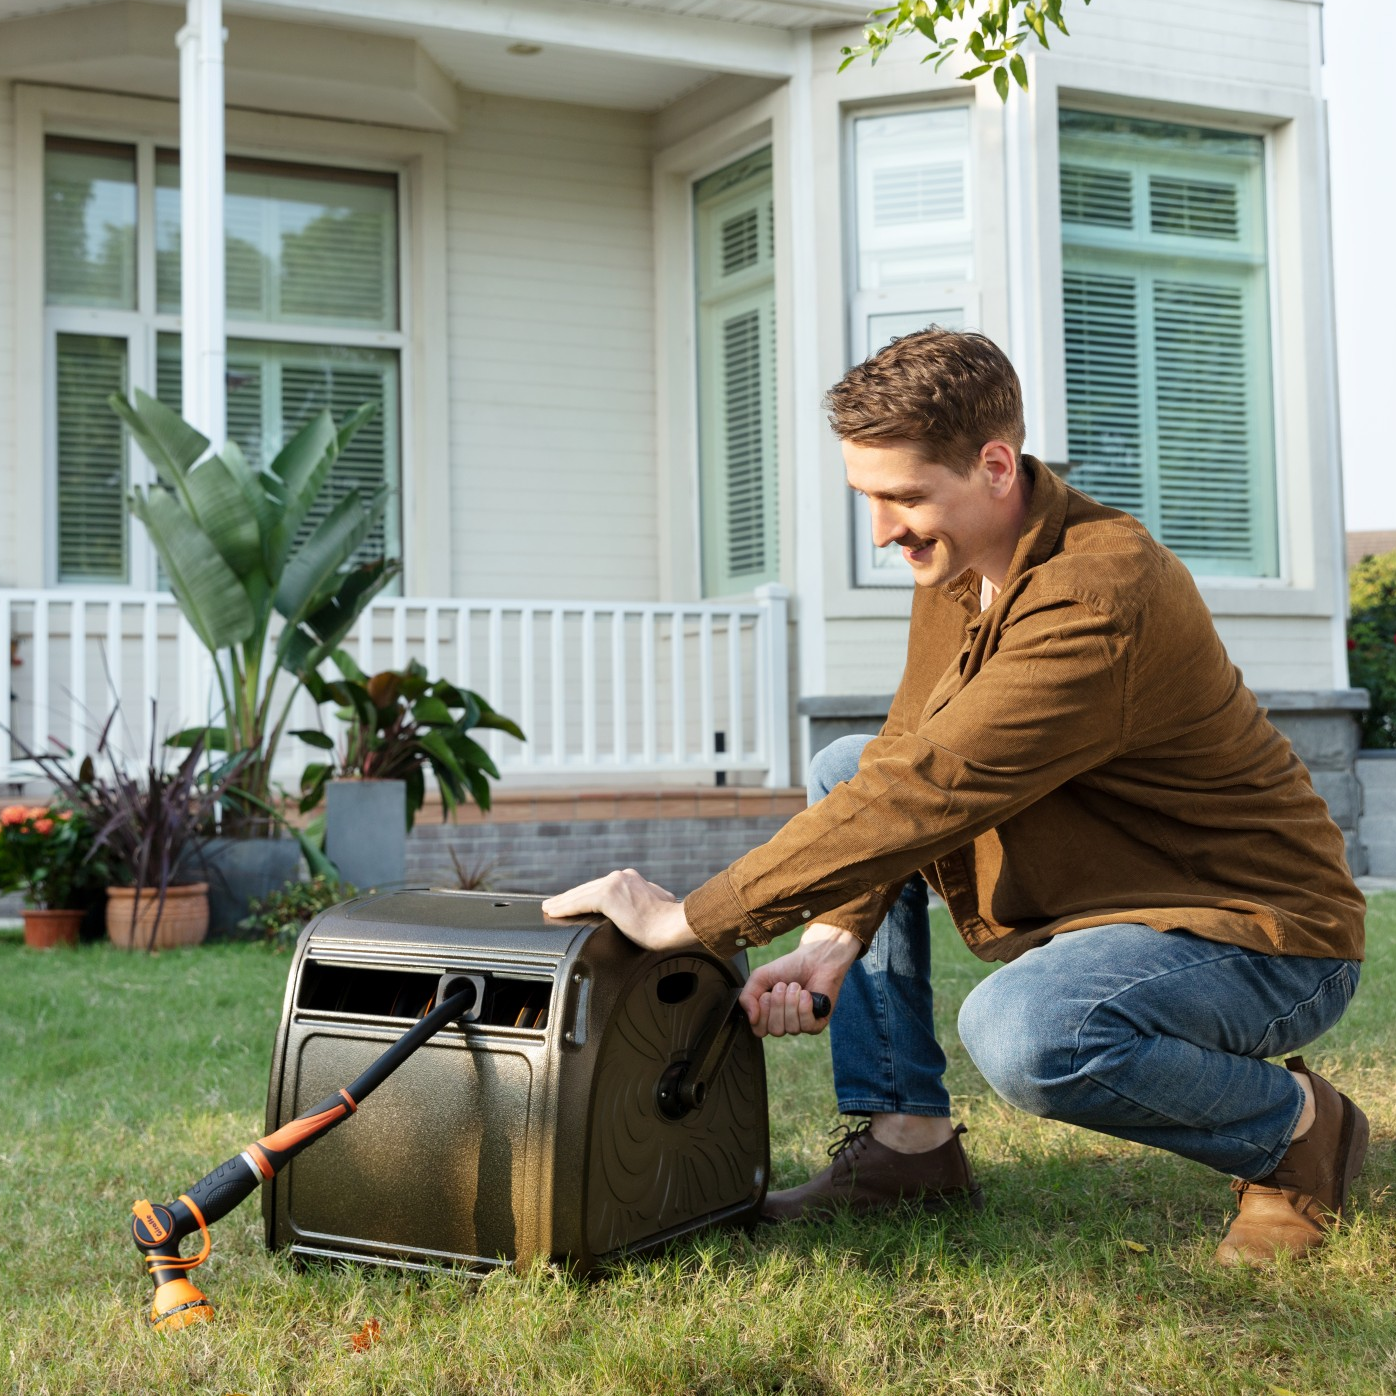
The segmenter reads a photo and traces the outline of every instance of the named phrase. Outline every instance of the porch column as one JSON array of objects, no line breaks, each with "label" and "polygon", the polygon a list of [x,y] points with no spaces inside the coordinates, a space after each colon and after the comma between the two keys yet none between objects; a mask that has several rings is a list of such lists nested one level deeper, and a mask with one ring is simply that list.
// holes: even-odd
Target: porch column
[{"label": "porch column", "polygon": [[225,173],[223,29],[221,0],[187,0],[187,21],[176,38],[180,49],[180,142],[183,416],[219,449],[226,439],[226,368],[224,198]]},{"label": "porch column", "polygon": [[[790,319],[789,344],[791,399],[790,432],[793,458],[795,555],[793,567],[799,651],[799,698],[827,693],[824,494],[821,478],[826,449],[819,351],[820,307],[829,289],[820,283],[815,253],[815,229],[819,227],[813,89],[813,36],[808,29],[791,34],[792,72],[787,88],[785,152],[790,230],[789,246]],[[802,785],[811,754],[808,718],[801,718],[798,781]]]}]

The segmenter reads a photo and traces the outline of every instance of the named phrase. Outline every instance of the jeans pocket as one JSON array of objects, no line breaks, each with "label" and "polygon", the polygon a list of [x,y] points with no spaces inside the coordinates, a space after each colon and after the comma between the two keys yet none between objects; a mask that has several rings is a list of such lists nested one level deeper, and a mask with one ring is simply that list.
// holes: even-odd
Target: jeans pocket
[{"label": "jeans pocket", "polygon": [[1338,1021],[1346,1009],[1355,990],[1359,975],[1358,963],[1345,961],[1321,980],[1311,994],[1300,1002],[1291,1012],[1273,1021],[1260,1042],[1250,1054],[1254,1057],[1265,1058],[1290,1054],[1319,1037]]}]

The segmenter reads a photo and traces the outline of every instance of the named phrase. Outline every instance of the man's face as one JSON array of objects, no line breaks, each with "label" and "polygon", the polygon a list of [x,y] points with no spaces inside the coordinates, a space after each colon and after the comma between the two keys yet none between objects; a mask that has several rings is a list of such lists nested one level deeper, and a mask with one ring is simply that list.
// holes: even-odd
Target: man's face
[{"label": "man's face", "polygon": [[[1001,584],[1016,543],[1019,520],[1006,517],[1003,502],[1013,485],[1016,472],[1006,472],[987,446],[967,477],[941,465],[929,463],[910,441],[890,441],[874,445],[843,441],[842,448],[848,485],[868,499],[875,545],[899,544],[919,586],[943,585],[969,568]],[[998,454],[1012,458],[1011,447]]]}]

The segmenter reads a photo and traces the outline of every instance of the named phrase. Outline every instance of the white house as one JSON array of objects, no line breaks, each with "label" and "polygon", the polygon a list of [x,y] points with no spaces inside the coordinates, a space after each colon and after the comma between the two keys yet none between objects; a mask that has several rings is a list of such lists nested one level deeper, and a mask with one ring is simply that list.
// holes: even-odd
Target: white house
[{"label": "white house", "polygon": [[[923,64],[916,40],[838,74],[841,46],[859,41],[861,0],[226,0],[226,430],[262,462],[310,411],[377,400],[382,410],[344,462],[344,481],[387,479],[396,491],[380,543],[403,560],[402,586],[355,643],[371,663],[416,652],[521,718],[531,742],[498,747],[519,779],[579,785],[669,780],[797,782],[811,724],[870,720],[900,673],[911,588],[901,561],[873,550],[819,408],[824,388],[890,336],[930,322],[980,328],[1008,349],[1025,383],[1029,450],[1065,469],[1079,487],[1131,510],[1190,563],[1246,680],[1317,735],[1306,751],[1340,819],[1355,812],[1344,635],[1343,558],[1318,0],[1109,0],[1066,8],[1073,35],[1029,56],[1030,91],[1009,97]],[[162,723],[205,702],[197,663],[122,494],[148,467],[123,441],[105,395],[131,386],[178,398],[187,268],[217,262],[183,247],[181,182],[208,174],[219,141],[187,85],[181,160],[179,4],[0,0],[0,636],[14,657],[0,723],[77,746],[115,687],[137,725],[158,690]]]}]

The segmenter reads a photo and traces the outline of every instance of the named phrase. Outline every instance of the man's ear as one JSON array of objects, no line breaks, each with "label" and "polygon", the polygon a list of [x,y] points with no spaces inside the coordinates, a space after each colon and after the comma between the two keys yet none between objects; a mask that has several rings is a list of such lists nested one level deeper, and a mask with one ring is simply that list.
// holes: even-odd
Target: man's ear
[{"label": "man's ear", "polygon": [[990,440],[979,451],[979,460],[988,472],[991,491],[996,498],[1007,497],[1018,480],[1019,469],[1017,452],[1008,443],[1001,440]]}]

